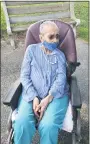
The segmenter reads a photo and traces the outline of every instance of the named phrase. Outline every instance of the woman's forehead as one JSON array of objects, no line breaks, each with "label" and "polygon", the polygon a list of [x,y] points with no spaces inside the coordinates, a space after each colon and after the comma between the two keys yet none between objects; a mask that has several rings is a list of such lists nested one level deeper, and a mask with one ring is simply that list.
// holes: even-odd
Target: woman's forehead
[{"label": "woman's forehead", "polygon": [[48,33],[52,34],[59,33],[59,31],[58,27],[57,27],[53,25],[45,25],[43,28],[43,32],[46,33],[47,33],[50,34]]}]

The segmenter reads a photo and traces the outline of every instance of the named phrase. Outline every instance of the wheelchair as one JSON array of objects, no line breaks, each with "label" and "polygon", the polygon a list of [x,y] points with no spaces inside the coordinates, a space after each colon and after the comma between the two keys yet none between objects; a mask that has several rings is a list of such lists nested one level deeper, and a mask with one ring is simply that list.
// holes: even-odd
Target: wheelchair
[{"label": "wheelchair", "polygon": [[[77,62],[77,54],[76,49],[75,38],[73,30],[73,28],[68,24],[59,20],[55,20],[47,19],[48,20],[50,20],[56,23],[56,24],[60,30],[60,47],[59,47],[61,51],[63,51],[66,57],[67,63],[67,79],[70,86],[70,98],[72,110],[73,125],[73,129],[71,133],[72,135],[72,144],[79,144],[81,139],[81,126],[80,115],[80,111],[82,106],[82,102],[79,88],[77,83],[77,79],[75,75],[73,74],[75,71],[77,66],[81,65],[79,64],[81,63]],[[4,101],[3,100],[3,104],[8,106],[12,108],[11,109],[8,119],[8,135],[7,144],[14,144],[14,140],[13,142],[14,136],[14,131],[12,127],[12,114],[13,112],[17,107],[18,100],[20,95],[22,91],[22,84],[20,83],[20,79],[18,78],[11,87]],[[41,20],[29,26],[29,27],[26,34],[25,45],[25,51],[28,46],[28,45],[38,43],[40,42],[39,35],[39,28],[41,23],[45,21],[45,20]]]}]

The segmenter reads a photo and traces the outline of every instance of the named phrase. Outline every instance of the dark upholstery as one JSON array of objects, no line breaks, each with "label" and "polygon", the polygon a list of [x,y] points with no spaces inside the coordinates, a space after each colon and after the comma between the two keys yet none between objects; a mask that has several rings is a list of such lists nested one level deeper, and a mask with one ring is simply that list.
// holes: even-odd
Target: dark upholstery
[{"label": "dark upholstery", "polygon": [[[72,27],[70,25],[58,20],[51,20],[54,21],[60,30],[60,48],[64,53],[68,62],[77,62],[77,59],[76,48],[74,35]],[[25,47],[25,51],[26,49],[28,46],[28,45],[38,43],[40,42],[39,35],[39,30],[40,24],[44,21],[41,21],[37,22],[31,25],[28,29],[26,34]]]}]

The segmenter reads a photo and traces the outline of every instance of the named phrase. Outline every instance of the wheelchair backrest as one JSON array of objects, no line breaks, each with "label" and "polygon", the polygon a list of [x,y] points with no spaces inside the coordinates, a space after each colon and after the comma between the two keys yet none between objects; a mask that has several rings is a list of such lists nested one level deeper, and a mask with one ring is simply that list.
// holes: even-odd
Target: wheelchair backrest
[{"label": "wheelchair backrest", "polygon": [[[77,60],[76,46],[75,41],[74,33],[72,27],[70,25],[59,20],[50,20],[52,21],[56,23],[56,24],[60,30],[60,44],[59,49],[64,52],[65,55],[68,62],[76,62]],[[40,24],[44,21],[46,20],[41,20],[43,21],[39,21],[29,26],[29,27],[26,34],[25,45],[25,51],[26,49],[28,46],[28,45],[38,43],[40,42],[39,35],[39,30]]]}]

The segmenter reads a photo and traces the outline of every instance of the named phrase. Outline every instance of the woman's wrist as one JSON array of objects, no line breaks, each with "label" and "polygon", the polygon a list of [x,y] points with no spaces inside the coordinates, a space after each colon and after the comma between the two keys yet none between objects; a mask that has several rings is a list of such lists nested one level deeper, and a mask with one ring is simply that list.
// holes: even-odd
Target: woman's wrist
[{"label": "woman's wrist", "polygon": [[53,100],[53,96],[50,94],[48,95],[49,103]]}]

